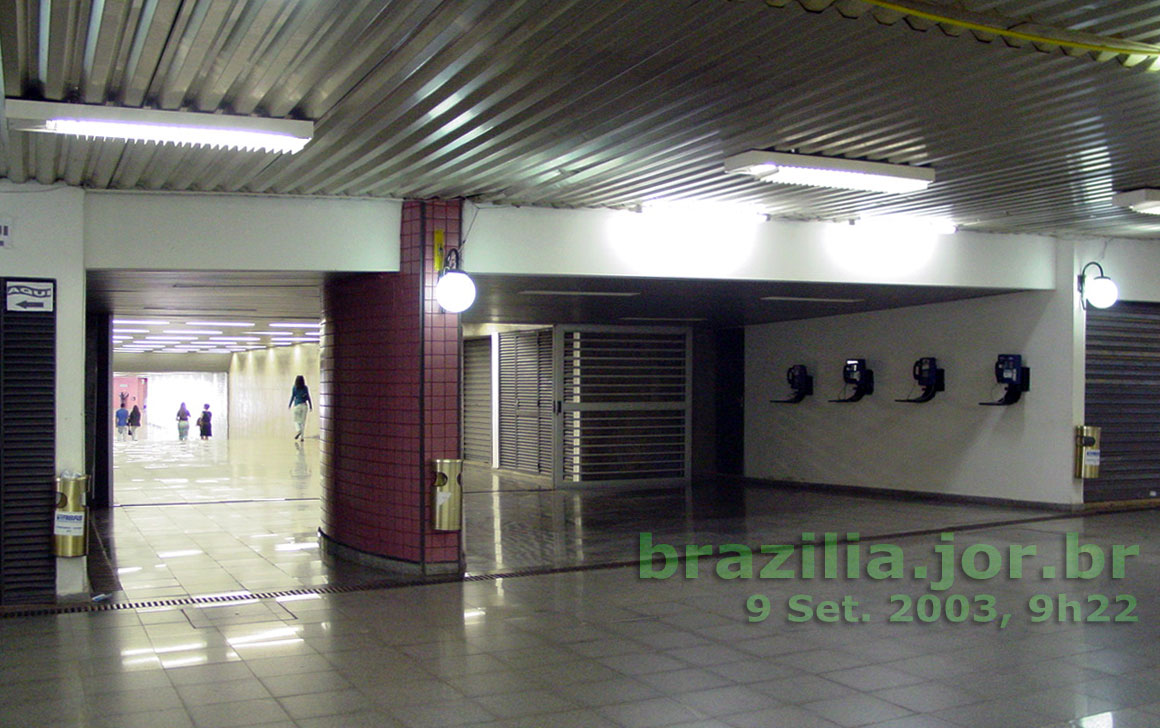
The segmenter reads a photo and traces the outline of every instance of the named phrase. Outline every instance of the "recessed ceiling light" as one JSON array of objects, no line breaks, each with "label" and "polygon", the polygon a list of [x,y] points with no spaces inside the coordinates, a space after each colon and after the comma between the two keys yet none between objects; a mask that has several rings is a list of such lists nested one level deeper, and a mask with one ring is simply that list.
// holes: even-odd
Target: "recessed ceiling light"
[{"label": "recessed ceiling light", "polygon": [[775,296],[762,296],[760,300],[767,301],[802,302],[827,303],[855,303],[864,302],[864,298],[840,298],[818,297],[796,296]]},{"label": "recessed ceiling light", "polygon": [[637,292],[586,291],[561,290],[525,290],[520,292],[521,295],[562,296],[579,296],[602,297],[631,297],[641,295]]}]

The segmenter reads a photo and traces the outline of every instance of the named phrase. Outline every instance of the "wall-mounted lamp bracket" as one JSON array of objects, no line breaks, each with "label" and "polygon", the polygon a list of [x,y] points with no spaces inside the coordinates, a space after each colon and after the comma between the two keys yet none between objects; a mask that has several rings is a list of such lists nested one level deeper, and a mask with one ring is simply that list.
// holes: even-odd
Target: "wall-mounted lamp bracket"
[{"label": "wall-mounted lamp bracket", "polygon": [[[1090,307],[1102,309],[1112,306],[1118,298],[1118,287],[1112,279],[1104,274],[1102,265],[1094,261],[1088,263],[1083,267],[1077,280],[1077,284],[1080,295],[1081,307],[1086,310]],[[1086,271],[1093,265],[1098,269],[1098,275],[1089,278]]]}]

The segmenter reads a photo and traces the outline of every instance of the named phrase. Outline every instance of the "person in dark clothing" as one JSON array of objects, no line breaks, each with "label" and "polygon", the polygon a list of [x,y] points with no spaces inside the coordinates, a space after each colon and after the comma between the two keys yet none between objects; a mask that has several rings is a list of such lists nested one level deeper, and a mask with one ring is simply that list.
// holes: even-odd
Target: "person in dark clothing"
[{"label": "person in dark clothing", "polygon": [[201,440],[206,440],[212,437],[212,414],[209,404],[205,404],[203,410],[196,423],[199,428]]},{"label": "person in dark clothing", "polygon": [[289,402],[289,407],[292,412],[293,420],[297,428],[297,432],[294,438],[297,441],[303,440],[306,417],[308,412],[312,407],[311,397],[303,375],[298,375],[293,386]]},{"label": "person in dark clothing", "polygon": [[134,406],[129,414],[127,422],[128,428],[129,439],[136,440],[136,431],[141,425],[141,412],[138,406],[134,404]]}]

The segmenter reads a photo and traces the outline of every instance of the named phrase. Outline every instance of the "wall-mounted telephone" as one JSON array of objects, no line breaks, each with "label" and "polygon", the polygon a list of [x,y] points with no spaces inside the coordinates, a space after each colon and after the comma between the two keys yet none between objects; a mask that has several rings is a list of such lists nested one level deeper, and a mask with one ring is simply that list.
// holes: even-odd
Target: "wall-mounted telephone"
[{"label": "wall-mounted telephone", "polygon": [[799,364],[789,367],[786,377],[792,393],[790,399],[778,400],[771,400],[772,403],[784,403],[793,404],[800,403],[805,397],[813,394],[813,377],[809,375],[807,367]]},{"label": "wall-mounted telephone", "polygon": [[873,394],[874,384],[873,371],[868,368],[864,359],[848,359],[845,364],[843,370],[843,381],[846,386],[854,386],[854,391],[850,396],[829,401],[833,402],[857,402],[865,396]]},{"label": "wall-mounted telephone", "polygon": [[996,382],[1005,386],[1004,394],[998,401],[990,402],[981,402],[980,405],[997,406],[1011,405],[1019,401],[1022,393],[1030,390],[1030,368],[1022,365],[1021,355],[999,354],[994,369]]},{"label": "wall-mounted telephone", "polygon": [[912,372],[915,382],[922,390],[920,395],[914,398],[896,400],[897,402],[922,403],[932,400],[937,392],[945,391],[945,370],[937,366],[937,359],[933,357],[924,357],[915,361]]}]

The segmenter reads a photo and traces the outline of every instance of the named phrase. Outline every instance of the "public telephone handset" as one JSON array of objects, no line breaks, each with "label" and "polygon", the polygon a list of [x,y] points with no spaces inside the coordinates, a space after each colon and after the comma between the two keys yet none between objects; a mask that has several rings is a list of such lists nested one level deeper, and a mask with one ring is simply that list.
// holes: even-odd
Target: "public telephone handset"
[{"label": "public telephone handset", "polygon": [[1013,404],[1019,401],[1022,393],[1030,390],[1030,368],[1022,365],[1021,355],[1009,355],[999,354],[994,368],[996,383],[1005,385],[1005,390],[1003,395],[998,401],[978,403],[985,406],[1004,406]]},{"label": "public telephone handset", "polygon": [[945,370],[937,366],[937,359],[933,357],[924,357],[915,361],[913,368],[913,377],[922,391],[918,397],[905,399],[897,399],[896,402],[923,403],[932,400],[937,392],[945,391]]},{"label": "public telephone handset", "polygon": [[809,375],[807,366],[798,364],[790,367],[787,371],[786,378],[791,389],[792,395],[789,399],[777,400],[771,400],[771,403],[782,403],[793,404],[800,403],[805,397],[813,394],[813,377]]},{"label": "public telephone handset", "polygon": [[832,402],[844,403],[860,401],[864,396],[873,394],[874,384],[873,371],[867,368],[865,359],[848,359],[845,364],[843,370],[843,381],[845,385],[854,387],[853,393],[848,397],[830,400]]}]

